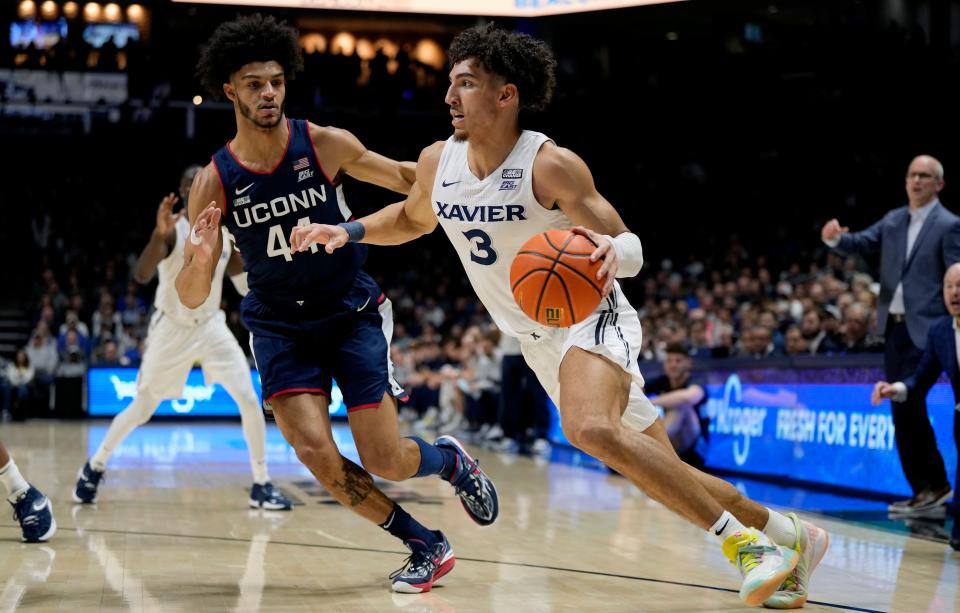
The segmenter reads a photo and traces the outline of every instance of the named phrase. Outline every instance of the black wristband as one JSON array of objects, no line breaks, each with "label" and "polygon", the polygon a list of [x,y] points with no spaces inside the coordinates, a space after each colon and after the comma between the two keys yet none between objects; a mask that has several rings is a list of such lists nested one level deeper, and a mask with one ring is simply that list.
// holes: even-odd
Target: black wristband
[{"label": "black wristband", "polygon": [[350,221],[337,224],[347,232],[348,238],[348,242],[359,242],[365,237],[365,227],[360,221]]}]

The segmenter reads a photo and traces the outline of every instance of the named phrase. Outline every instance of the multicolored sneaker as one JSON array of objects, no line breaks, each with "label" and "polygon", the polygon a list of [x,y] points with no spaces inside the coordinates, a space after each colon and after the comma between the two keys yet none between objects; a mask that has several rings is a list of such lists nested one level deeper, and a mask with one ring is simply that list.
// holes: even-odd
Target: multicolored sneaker
[{"label": "multicolored sneaker", "polygon": [[763,533],[754,529],[749,529],[731,534],[723,543],[722,549],[727,558],[736,566],[743,576],[743,582],[739,591],[740,598],[749,606],[756,606],[761,604],[773,595],[796,566],[800,556],[797,552],[789,548],[777,546]]},{"label": "multicolored sneaker", "polygon": [[252,487],[249,502],[250,508],[259,508],[267,510],[292,510],[292,502],[278,490],[274,488],[270,481],[262,485],[254,483]]},{"label": "multicolored sneaker", "polygon": [[497,519],[499,511],[498,495],[494,484],[479,467],[479,463],[470,456],[460,442],[452,436],[446,435],[440,437],[434,442],[435,446],[450,448],[457,456],[457,463],[449,479],[461,501],[461,504],[473,521],[482,526],[491,525]]},{"label": "multicolored sneaker", "polygon": [[49,499],[32,485],[14,501],[10,503],[13,507],[15,520],[20,524],[22,532],[22,541],[30,543],[43,542],[48,540],[56,533],[57,526],[52,513],[52,506]]},{"label": "multicolored sneaker", "polygon": [[795,513],[787,513],[793,522],[798,536],[794,548],[799,554],[799,559],[795,568],[787,577],[784,582],[774,594],[763,603],[765,607],[777,609],[787,609],[802,608],[807,601],[810,578],[829,547],[829,537],[827,532],[806,521],[801,521]]},{"label": "multicolored sneaker", "polygon": [[93,469],[88,461],[81,469],[78,474],[78,480],[73,495],[75,502],[86,504],[91,504],[96,502],[99,484],[104,478],[104,471],[100,471]]},{"label": "multicolored sneaker", "polygon": [[402,567],[390,575],[393,591],[401,593],[419,593],[429,591],[435,582],[452,570],[455,564],[455,559],[452,548],[443,533],[439,531],[433,531],[439,540],[431,547],[414,546],[407,542],[406,546],[411,550],[411,554],[407,559]]}]

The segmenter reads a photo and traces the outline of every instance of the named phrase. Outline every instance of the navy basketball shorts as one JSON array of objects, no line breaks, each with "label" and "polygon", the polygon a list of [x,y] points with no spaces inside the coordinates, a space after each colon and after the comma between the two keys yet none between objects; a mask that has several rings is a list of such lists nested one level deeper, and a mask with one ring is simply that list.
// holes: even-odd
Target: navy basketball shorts
[{"label": "navy basketball shorts", "polygon": [[380,406],[385,391],[399,398],[405,397],[403,390],[393,379],[393,368],[389,358],[389,343],[393,327],[391,302],[381,295],[379,301],[371,300],[358,310],[350,308],[315,316],[286,312],[280,313],[262,302],[252,292],[244,298],[241,308],[243,321],[251,333],[251,345],[255,361],[261,377],[263,402],[265,406],[274,398],[293,393],[318,393],[330,398],[333,380],[338,385],[348,412]]}]

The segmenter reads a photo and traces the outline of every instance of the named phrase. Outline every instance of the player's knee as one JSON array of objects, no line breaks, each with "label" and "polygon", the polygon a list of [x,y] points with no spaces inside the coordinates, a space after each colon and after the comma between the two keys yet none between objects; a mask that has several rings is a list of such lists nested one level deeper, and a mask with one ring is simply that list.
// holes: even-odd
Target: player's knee
[{"label": "player's knee", "polygon": [[146,393],[140,392],[137,396],[134,401],[127,409],[133,419],[138,426],[147,423],[152,417],[160,403],[160,400],[154,398],[150,395]]},{"label": "player's knee", "polygon": [[315,472],[340,466],[340,453],[333,442],[320,438],[310,438],[302,437],[293,442],[292,445],[300,462]]},{"label": "player's knee", "polygon": [[601,460],[615,444],[616,434],[614,425],[601,420],[586,420],[575,423],[563,423],[564,433],[573,445],[579,449]]},{"label": "player's knee", "polygon": [[377,449],[373,450],[359,450],[360,459],[363,466],[367,471],[376,476],[393,481],[401,481],[410,477],[410,474],[403,474],[399,459],[397,454],[388,449]]}]

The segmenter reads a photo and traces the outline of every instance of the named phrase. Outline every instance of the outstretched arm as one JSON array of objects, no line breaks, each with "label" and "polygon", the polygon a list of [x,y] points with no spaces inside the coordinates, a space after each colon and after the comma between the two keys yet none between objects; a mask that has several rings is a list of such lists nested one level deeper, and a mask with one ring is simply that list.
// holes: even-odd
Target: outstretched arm
[{"label": "outstretched arm", "polygon": [[616,277],[636,276],[643,264],[642,250],[639,239],[629,231],[614,207],[596,189],[591,172],[583,160],[571,151],[546,142],[534,161],[533,185],[535,195],[542,206],[550,209],[555,203],[576,226],[573,230],[588,237],[598,247],[591,256],[592,262],[603,258],[603,264],[597,274],[597,279],[604,279],[603,296],[611,291]]},{"label": "outstretched arm", "polygon": [[865,255],[875,253],[880,249],[882,241],[882,219],[862,231],[851,233],[847,227],[840,225],[837,219],[831,219],[824,226],[821,232],[821,239],[828,246],[842,255],[860,254]]},{"label": "outstretched arm", "polygon": [[166,258],[170,251],[174,247],[176,238],[175,229],[176,222],[184,215],[185,209],[176,214],[172,214],[172,208],[179,198],[171,192],[161,200],[157,210],[155,227],[147,244],[137,260],[134,270],[134,279],[141,284],[145,284],[149,282],[156,272],[159,262]]},{"label": "outstretched arm", "polygon": [[316,150],[318,158],[336,160],[336,168],[345,173],[359,180],[377,185],[402,194],[409,194],[416,179],[416,165],[410,161],[402,162],[391,159],[369,150],[349,131],[331,127],[320,127],[310,123],[310,132],[313,142],[320,144]]},{"label": "outstretched arm", "polygon": [[444,143],[439,141],[423,150],[416,166],[416,179],[406,200],[389,205],[378,211],[356,221],[335,226],[320,224],[293,227],[289,243],[294,252],[304,251],[314,244],[324,244],[327,252],[331,253],[351,241],[379,245],[394,245],[408,242],[433,230],[438,223],[430,199],[437,168]]},{"label": "outstretched arm", "polygon": [[184,264],[176,279],[175,284],[181,302],[189,308],[196,308],[202,305],[209,294],[216,265],[222,250],[222,235],[220,227],[222,189],[212,162],[196,175],[189,194],[188,213],[192,231],[185,245]]}]

